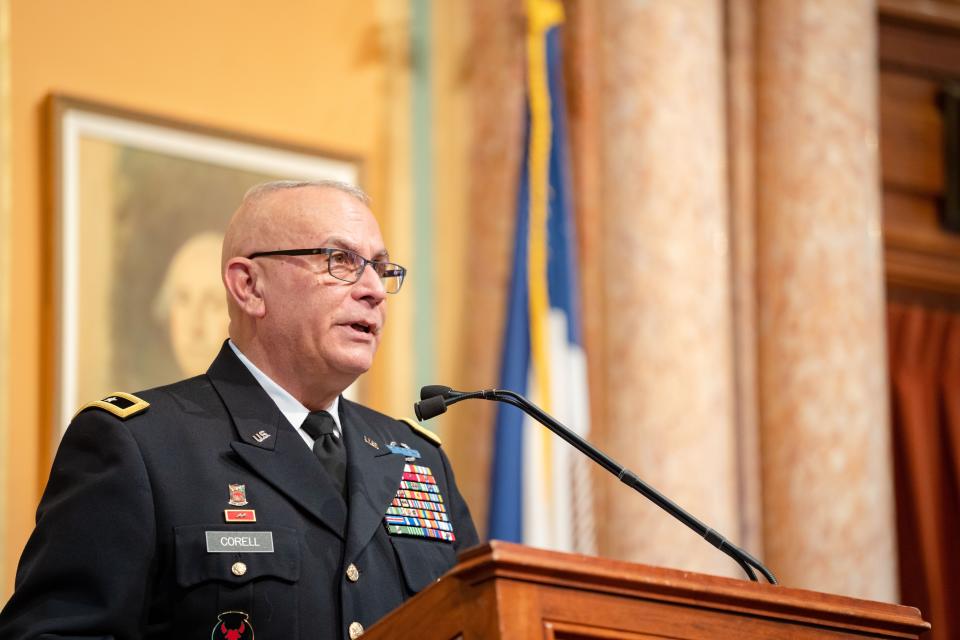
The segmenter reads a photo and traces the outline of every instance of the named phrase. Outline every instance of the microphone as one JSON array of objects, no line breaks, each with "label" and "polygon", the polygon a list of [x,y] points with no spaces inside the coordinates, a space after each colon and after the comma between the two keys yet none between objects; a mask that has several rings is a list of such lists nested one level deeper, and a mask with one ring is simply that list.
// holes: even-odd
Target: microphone
[{"label": "microphone", "polygon": [[436,416],[446,412],[447,406],[442,396],[438,395],[424,399],[420,402],[415,403],[414,408],[417,419],[422,422],[431,419]]},{"label": "microphone", "polygon": [[452,393],[453,391],[450,387],[439,385],[428,385],[421,388],[420,397],[421,401],[429,399],[438,396],[446,395],[448,393]]},{"label": "microphone", "polygon": [[431,385],[421,388],[421,401],[413,404],[418,420],[424,421],[444,413],[449,405],[466,399],[477,398],[505,403],[516,407],[542,424],[565,441],[618,478],[622,482],[637,491],[701,536],[712,545],[733,559],[744,571],[751,581],[759,581],[753,569],[758,569],[770,584],[778,584],[775,576],[758,560],[744,550],[739,548],[630,471],[522,396],[512,391],[493,389],[469,392],[456,391],[441,385]]},{"label": "microphone", "polygon": [[421,401],[414,404],[415,413],[419,421],[425,421],[446,412],[448,406],[464,400],[474,398],[495,399],[493,395],[497,390],[484,390],[472,392],[459,392],[442,385],[429,385],[421,388]]}]

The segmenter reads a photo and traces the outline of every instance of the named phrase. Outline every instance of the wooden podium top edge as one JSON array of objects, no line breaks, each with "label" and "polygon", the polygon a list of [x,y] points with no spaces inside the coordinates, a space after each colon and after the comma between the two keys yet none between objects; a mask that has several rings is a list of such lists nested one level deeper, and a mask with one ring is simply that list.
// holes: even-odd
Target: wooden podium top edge
[{"label": "wooden podium top edge", "polygon": [[474,584],[497,578],[512,578],[549,585],[574,587],[578,589],[679,602],[695,602],[699,605],[723,610],[762,611],[763,615],[797,619],[816,619],[846,626],[859,627],[868,619],[871,626],[884,628],[893,632],[918,634],[931,628],[915,607],[787,587],[577,554],[555,552],[497,540],[464,551],[458,564],[446,575]]}]

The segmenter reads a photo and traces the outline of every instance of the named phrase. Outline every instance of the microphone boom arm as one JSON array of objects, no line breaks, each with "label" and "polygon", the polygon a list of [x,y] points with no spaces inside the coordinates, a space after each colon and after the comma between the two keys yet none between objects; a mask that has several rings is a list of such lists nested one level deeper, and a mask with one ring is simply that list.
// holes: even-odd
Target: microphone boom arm
[{"label": "microphone boom arm", "polygon": [[[423,402],[435,402],[435,398],[442,398],[442,409],[428,414],[427,419],[445,411],[447,406],[466,399],[477,398],[505,403],[516,407],[528,414],[562,439],[618,478],[623,483],[640,493],[702,537],[712,545],[736,561],[752,581],[758,581],[754,567],[772,584],[777,584],[776,578],[762,563],[747,552],[735,545],[630,471],[521,395],[509,390],[491,389],[467,393],[457,392],[445,387],[431,387]],[[415,408],[419,419],[421,403],[416,403]]]}]

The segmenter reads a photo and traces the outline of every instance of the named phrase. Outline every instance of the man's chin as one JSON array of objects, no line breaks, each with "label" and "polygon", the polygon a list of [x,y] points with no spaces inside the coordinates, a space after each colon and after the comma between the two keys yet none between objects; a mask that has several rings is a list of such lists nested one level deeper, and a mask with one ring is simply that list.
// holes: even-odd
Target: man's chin
[{"label": "man's chin", "polygon": [[352,358],[344,358],[333,363],[333,369],[339,374],[351,378],[351,384],[357,378],[365,373],[371,368],[373,361],[373,357],[356,357]]}]

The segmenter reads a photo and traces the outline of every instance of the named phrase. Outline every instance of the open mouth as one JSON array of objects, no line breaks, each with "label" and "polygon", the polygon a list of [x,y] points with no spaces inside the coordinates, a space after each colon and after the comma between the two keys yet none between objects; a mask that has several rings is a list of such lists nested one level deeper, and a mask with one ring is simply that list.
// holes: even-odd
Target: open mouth
[{"label": "open mouth", "polygon": [[360,332],[369,334],[374,332],[372,326],[362,322],[351,323],[350,327],[355,330]]}]

